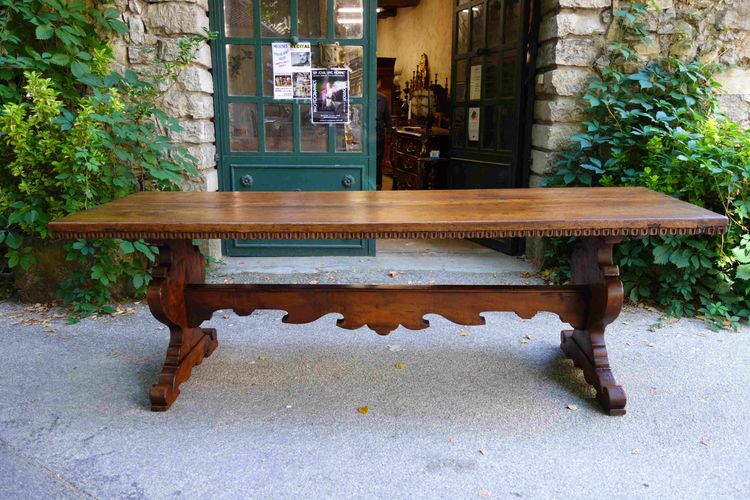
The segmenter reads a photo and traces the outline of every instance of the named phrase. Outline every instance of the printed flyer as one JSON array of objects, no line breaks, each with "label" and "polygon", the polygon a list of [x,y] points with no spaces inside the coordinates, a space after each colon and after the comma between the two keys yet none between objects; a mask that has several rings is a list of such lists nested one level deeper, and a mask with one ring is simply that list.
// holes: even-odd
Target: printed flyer
[{"label": "printed flyer", "polygon": [[285,42],[272,42],[274,99],[311,99],[311,91],[310,68],[311,62],[311,44],[307,42],[292,44]]},{"label": "printed flyer", "polygon": [[312,123],[327,124],[342,124],[349,123],[349,70],[345,68],[332,68],[330,69],[312,69],[312,96],[311,100],[312,112]]}]

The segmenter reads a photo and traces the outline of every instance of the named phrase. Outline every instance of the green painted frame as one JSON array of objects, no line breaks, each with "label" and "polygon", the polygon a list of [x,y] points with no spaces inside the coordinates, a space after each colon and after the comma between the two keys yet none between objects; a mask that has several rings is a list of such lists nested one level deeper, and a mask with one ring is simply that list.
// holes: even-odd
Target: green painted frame
[{"label": "green painted frame", "polygon": [[[328,152],[300,152],[300,103],[292,100],[276,100],[264,94],[262,47],[276,41],[291,41],[298,38],[297,9],[299,0],[290,0],[291,32],[288,38],[262,37],[260,31],[260,0],[254,0],[253,18],[255,37],[227,37],[224,30],[224,0],[209,0],[209,17],[211,30],[217,33],[217,38],[211,43],[214,89],[216,160],[219,173],[219,189],[223,191],[238,190],[238,175],[232,175],[242,169],[278,169],[277,172],[289,174],[297,169],[317,175],[350,173],[354,179],[354,189],[375,190],[375,174],[376,148],[374,131],[375,125],[377,64],[376,41],[377,0],[362,0],[364,9],[363,37],[359,39],[337,39],[333,36],[335,28],[334,15],[335,0],[326,0],[327,36],[322,38],[300,38],[300,41],[310,41],[314,50],[319,43],[332,43],[337,41],[342,45],[363,46],[363,96],[350,98],[350,105],[361,105],[363,113],[362,126],[363,152],[336,152],[336,125],[322,125],[328,128]],[[258,125],[258,152],[232,152],[230,148],[228,104],[237,102],[255,103],[258,123],[264,124],[264,104],[276,103],[292,105],[293,152],[264,152],[266,140],[264,125]],[[256,241],[228,240],[222,242],[223,254],[230,256],[280,256],[349,255],[356,256],[375,255],[375,240],[324,240]],[[256,93],[252,96],[229,96],[227,91],[226,58],[226,46],[231,44],[255,46]],[[277,185],[272,190],[291,190],[299,186]],[[337,189],[346,189],[343,185],[336,183]]]}]

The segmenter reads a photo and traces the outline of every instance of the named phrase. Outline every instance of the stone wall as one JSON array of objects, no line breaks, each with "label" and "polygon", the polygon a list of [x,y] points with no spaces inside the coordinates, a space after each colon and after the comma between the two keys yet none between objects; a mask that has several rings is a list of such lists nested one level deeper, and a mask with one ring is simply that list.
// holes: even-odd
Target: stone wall
[{"label": "stone wall", "polygon": [[[536,96],[532,134],[532,160],[530,186],[538,186],[541,178],[553,169],[559,153],[569,142],[569,138],[580,130],[585,103],[581,98],[596,67],[606,64],[603,52],[608,42],[615,35],[612,23],[613,13],[623,2],[616,0],[541,0],[541,18],[537,65]],[[659,10],[653,10],[648,25],[654,43],[639,46],[639,53],[648,58],[669,54],[687,57],[699,56],[704,62],[718,62],[726,68],[715,77],[724,86],[720,102],[723,111],[746,127],[750,127],[750,0],[656,0]],[[526,253],[538,260],[542,251],[538,240],[529,240]]]},{"label": "stone wall", "polygon": [[[209,27],[207,0],[118,0],[117,6],[123,13],[123,19],[129,27],[129,34],[123,39],[117,39],[115,43],[116,60],[123,65],[142,75],[150,67],[175,58],[178,52],[177,41],[186,36],[203,34],[203,29]],[[211,71],[212,63],[209,45],[204,44],[199,51],[195,63],[180,73],[178,81],[167,86],[159,107],[171,116],[178,118],[184,130],[180,132],[169,133],[174,144],[184,146],[197,160],[200,177],[189,182],[184,188],[202,191],[214,191],[218,189],[218,180],[215,157],[216,152],[214,127],[213,82]]]}]

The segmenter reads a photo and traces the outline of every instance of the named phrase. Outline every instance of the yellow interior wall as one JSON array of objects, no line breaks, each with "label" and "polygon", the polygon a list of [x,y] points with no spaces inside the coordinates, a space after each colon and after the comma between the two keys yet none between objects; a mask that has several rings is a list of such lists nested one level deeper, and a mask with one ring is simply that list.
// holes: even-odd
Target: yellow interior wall
[{"label": "yellow interior wall", "polygon": [[451,62],[452,18],[452,0],[422,0],[418,6],[398,9],[397,16],[379,20],[377,24],[377,56],[382,57],[397,57],[395,64],[396,81],[403,89],[406,81],[411,79],[412,73],[416,68],[422,53],[427,54],[429,62],[430,81],[434,80],[435,73],[438,72],[438,83],[444,86],[446,77],[450,76]]}]

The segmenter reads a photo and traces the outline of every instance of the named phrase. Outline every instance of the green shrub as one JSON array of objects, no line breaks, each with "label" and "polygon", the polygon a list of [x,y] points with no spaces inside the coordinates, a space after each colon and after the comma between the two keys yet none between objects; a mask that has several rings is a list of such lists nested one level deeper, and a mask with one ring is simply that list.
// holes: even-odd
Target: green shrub
[{"label": "green shrub", "polygon": [[[645,36],[642,20],[645,10],[643,4],[632,4],[618,12],[624,41],[612,45],[609,51],[610,65],[592,80],[584,97],[588,104],[585,131],[573,137],[574,147],[563,154],[556,171],[546,180],[550,186],[644,186],[727,215],[730,221],[727,233],[719,237],[653,237],[626,240],[616,248],[627,297],[634,302],[650,300],[665,308],[668,314],[681,315],[700,314],[717,323],[736,325],[739,320],[750,318],[750,239],[747,223],[750,206],[750,133],[718,113],[714,92],[718,85],[709,78],[716,69],[695,61],[687,62],[666,58],[646,63],[639,60],[632,47]],[[548,256],[548,264],[556,268],[559,276],[564,277],[565,272],[560,263],[570,250],[570,242],[558,241]]]},{"label": "green shrub", "polygon": [[[142,81],[132,72],[112,73],[113,60],[106,36],[126,32],[117,10],[106,5],[97,7],[85,1],[31,0],[0,0],[0,138],[0,266],[27,268],[34,262],[32,248],[41,240],[49,238],[46,223],[56,218],[142,190],[174,190],[185,175],[197,174],[192,158],[184,148],[173,148],[165,132],[179,129],[179,124],[158,109],[156,103],[164,88],[175,81],[180,70],[192,60],[205,37],[192,37],[181,41],[178,59],[162,65],[149,75],[149,82]],[[141,293],[151,277],[144,263],[155,259],[157,249],[141,241],[103,240],[79,240],[66,245],[68,260],[72,261],[72,276],[62,284],[58,296],[82,314],[108,309],[114,283],[126,281]]]}]

